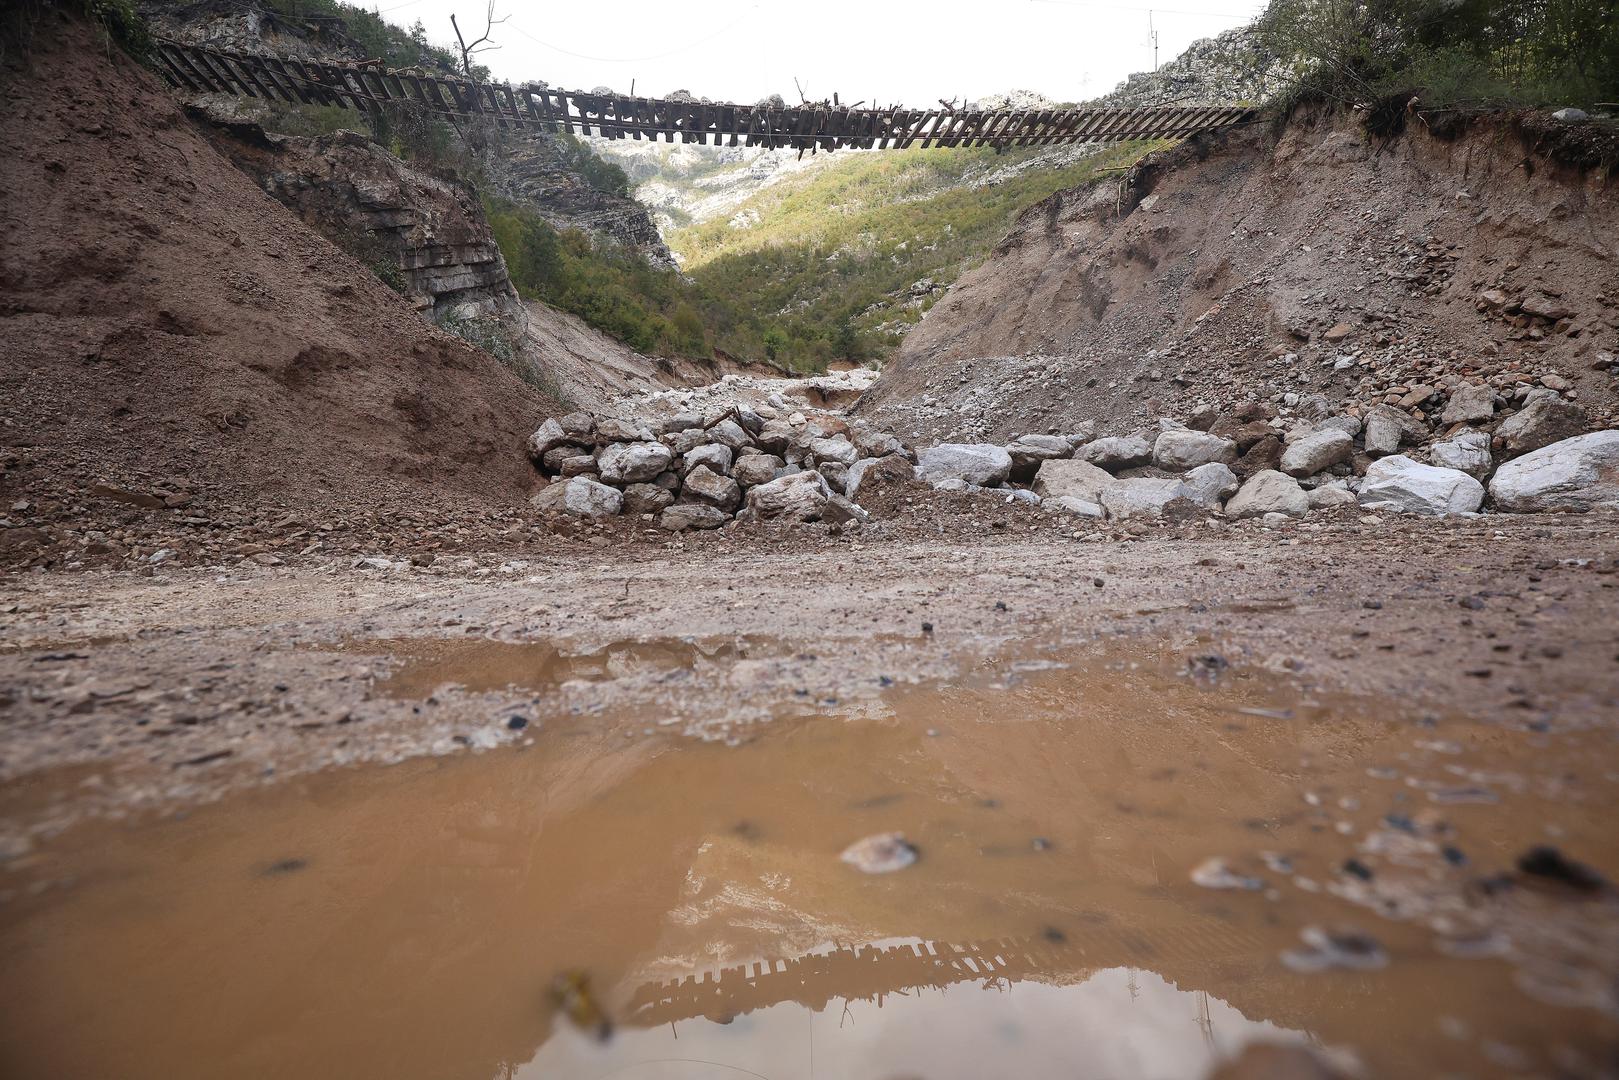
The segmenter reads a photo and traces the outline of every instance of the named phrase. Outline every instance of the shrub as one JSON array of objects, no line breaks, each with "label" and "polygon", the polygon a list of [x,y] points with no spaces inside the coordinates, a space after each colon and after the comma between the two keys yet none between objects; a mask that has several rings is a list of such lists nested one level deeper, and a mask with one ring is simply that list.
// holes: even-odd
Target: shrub
[{"label": "shrub", "polygon": [[1357,104],[1372,104],[1392,95],[1421,95],[1424,104],[1586,104],[1619,98],[1619,4],[1612,0],[1273,0],[1259,22],[1261,42],[1291,62],[1302,93]]}]

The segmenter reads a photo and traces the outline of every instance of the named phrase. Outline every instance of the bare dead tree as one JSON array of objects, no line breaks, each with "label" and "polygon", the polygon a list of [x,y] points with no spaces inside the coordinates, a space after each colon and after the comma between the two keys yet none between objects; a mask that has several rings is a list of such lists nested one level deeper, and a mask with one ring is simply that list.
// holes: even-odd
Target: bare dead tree
[{"label": "bare dead tree", "polygon": [[472,58],[479,53],[497,50],[502,46],[492,40],[492,32],[495,27],[505,22],[511,16],[495,17],[497,0],[488,0],[486,12],[486,27],[482,34],[469,44],[464,38],[453,13],[449,17],[457,38],[462,58],[464,71],[469,79],[474,78]]}]

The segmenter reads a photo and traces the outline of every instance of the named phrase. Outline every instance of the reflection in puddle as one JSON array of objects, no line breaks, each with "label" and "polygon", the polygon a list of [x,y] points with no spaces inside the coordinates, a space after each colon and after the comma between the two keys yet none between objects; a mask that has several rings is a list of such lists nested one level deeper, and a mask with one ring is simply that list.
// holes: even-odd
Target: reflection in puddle
[{"label": "reflection in puddle", "polygon": [[[519,1079],[607,1076],[701,1078],[749,1073],[778,1080],[915,1076],[934,1078],[989,1075],[981,1068],[1002,1060],[1016,1077],[1196,1077],[1251,1042],[1305,1042],[1307,1036],[1251,1019],[1206,992],[1181,990],[1151,971],[1127,968],[1071,969],[1059,982],[1036,980],[1073,962],[1019,955],[1017,944],[957,947],[903,940],[819,952],[746,975],[752,1007],[734,1012],[715,1011],[719,1002],[740,1003],[731,995],[717,993],[727,980],[687,982],[633,1015],[644,1027],[627,1029],[604,1045],[569,1029],[556,1034],[514,1076]],[[705,1000],[703,1009],[692,1015],[689,1006]]]},{"label": "reflection in puddle", "polygon": [[[1498,900],[1448,884],[1501,869],[1555,824],[1559,844],[1606,871],[1615,864],[1611,784],[1585,783],[1577,800],[1556,794],[1612,765],[1612,746],[1579,734],[1526,756],[1523,733],[1456,723],[1410,728],[1383,709],[1317,702],[1255,678],[1185,678],[1152,664],[990,665],[960,684],[892,692],[881,709],[759,726],[742,747],[625,736],[606,716],[575,716],[545,725],[528,748],[297,779],[168,821],[88,826],[55,838],[0,876],[0,1071],[9,1077],[483,1079],[553,1077],[1196,1077],[1253,1039],[1343,1047],[1376,1075],[1506,1075],[1508,1061],[1547,1072],[1608,1060],[1619,1033],[1599,1007],[1559,1008],[1523,989],[1525,942],[1598,989],[1619,968],[1609,899],[1524,901],[1518,921],[1479,922]],[[1374,970],[1291,971],[1282,961],[1305,927],[1350,924],[1373,935],[1390,962]],[[890,874],[861,874],[838,857],[856,839],[900,831],[920,852],[915,864]],[[552,990],[565,972],[581,972],[616,1032],[601,1044],[560,1015]],[[461,653],[454,667],[422,673],[423,685],[513,685],[503,660],[487,678]],[[659,675],[700,669],[710,659],[629,653],[599,663]],[[1191,873],[1214,855],[1260,889],[1201,889]],[[1427,797],[1437,782],[1499,788],[1500,802],[1443,803]],[[1438,933],[1505,940],[1487,952],[1439,948]],[[1392,894],[1407,906],[1398,922],[1373,915]]]},{"label": "reflection in puddle", "polygon": [[512,642],[479,638],[468,640],[417,639],[365,640],[351,645],[350,650],[367,653],[386,652],[404,660],[391,677],[377,685],[386,696],[409,699],[423,698],[449,685],[477,693],[509,689],[544,692],[571,681],[595,682],[617,679],[688,677],[709,662],[723,663],[747,657],[753,647],[740,640],[706,641],[659,640],[618,642],[593,652],[568,653],[546,642]]}]

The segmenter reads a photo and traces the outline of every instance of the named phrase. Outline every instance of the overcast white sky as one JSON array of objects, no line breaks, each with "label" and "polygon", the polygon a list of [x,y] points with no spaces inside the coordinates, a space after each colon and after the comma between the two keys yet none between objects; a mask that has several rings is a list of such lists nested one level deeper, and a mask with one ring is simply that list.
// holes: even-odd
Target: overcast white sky
[{"label": "overcast white sky", "polygon": [[[588,0],[578,3],[497,0],[499,14],[510,17],[494,34],[503,47],[480,58],[498,78],[519,82],[537,78],[570,90],[604,86],[654,97],[679,88],[710,99],[751,102],[774,92],[796,101],[795,75],[813,100],[839,93],[842,101],[924,106],[941,97],[976,98],[1013,89],[1035,90],[1057,100],[1081,100],[1103,94],[1130,73],[1152,68],[1148,13],[1158,33],[1160,62],[1175,57],[1188,43],[1247,22],[1263,8],[1263,0],[1170,0],[1174,7],[1158,8],[1133,0],[800,0],[794,4],[778,0]],[[386,19],[407,27],[419,17],[435,43],[453,42],[449,16],[453,11],[469,39],[483,30],[483,0],[375,0]]]}]

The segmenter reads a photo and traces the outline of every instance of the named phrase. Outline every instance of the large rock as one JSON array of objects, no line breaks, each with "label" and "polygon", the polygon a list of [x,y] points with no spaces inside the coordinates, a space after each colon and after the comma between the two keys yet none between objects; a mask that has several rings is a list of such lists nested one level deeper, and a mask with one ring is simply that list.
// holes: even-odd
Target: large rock
[{"label": "large rock", "polygon": [[1281,471],[1295,477],[1304,477],[1313,475],[1349,459],[1354,449],[1353,438],[1345,432],[1336,428],[1323,428],[1287,444],[1281,458]]},{"label": "large rock", "polygon": [[527,444],[528,453],[535,462],[541,462],[548,452],[565,444],[576,446],[586,446],[593,445],[593,440],[575,435],[564,429],[559,420],[554,417],[543,422],[540,426],[530,437]]},{"label": "large rock", "polygon": [[1476,512],[1482,503],[1485,489],[1476,479],[1459,470],[1423,464],[1403,455],[1393,455],[1379,460],[1369,467],[1359,492],[1359,502],[1363,508],[1437,516]]},{"label": "large rock", "polygon": [[1240,486],[1237,476],[1227,464],[1212,462],[1191,470],[1184,478],[1183,482],[1191,499],[1206,509],[1218,511],[1224,502],[1237,492]]},{"label": "large rock", "polygon": [[922,450],[918,456],[917,476],[932,484],[951,479],[982,486],[989,486],[1006,481],[1011,469],[1011,456],[1004,448],[988,444],[942,444]]},{"label": "large rock", "polygon": [[1309,507],[1313,510],[1357,505],[1357,498],[1355,493],[1346,487],[1331,482],[1306,491]]},{"label": "large rock", "polygon": [[576,477],[564,483],[560,507],[564,512],[577,516],[595,519],[601,519],[615,516],[620,513],[623,503],[622,493],[615,488],[583,477]]},{"label": "large rock", "polygon": [[1587,420],[1584,410],[1550,389],[1540,388],[1531,392],[1523,408],[1497,426],[1496,433],[1507,453],[1515,456],[1531,452],[1558,442],[1573,438],[1584,430]]},{"label": "large rock", "polygon": [[874,488],[886,482],[907,481],[915,478],[916,470],[907,457],[900,454],[892,454],[879,458],[868,458],[860,460],[850,467],[845,482],[845,495],[851,499],[858,499],[862,486],[868,484]]},{"label": "large rock", "polygon": [[705,465],[697,465],[684,479],[681,494],[682,501],[700,502],[727,511],[734,511],[741,501],[741,489],[735,480],[715,472]]},{"label": "large rock", "polygon": [[651,481],[668,467],[673,460],[673,453],[668,447],[656,442],[637,442],[633,443],[615,443],[602,450],[597,460],[598,470],[603,480],[609,483],[624,485]]},{"label": "large rock", "polygon": [[1105,519],[1106,510],[1098,503],[1072,496],[1063,496],[1044,500],[1042,504],[1043,508],[1049,511],[1061,511],[1092,519]]},{"label": "large rock", "polygon": [[1489,491],[1498,509],[1514,512],[1566,511],[1582,513],[1593,509],[1619,509],[1619,430],[1604,430],[1574,437],[1541,448],[1501,465],[1490,484]]},{"label": "large rock", "polygon": [[847,466],[852,465],[859,457],[859,453],[854,444],[841,435],[829,438],[817,438],[811,440],[808,448],[813,459],[818,464],[834,462]]},{"label": "large rock", "polygon": [[766,420],[754,438],[755,445],[769,453],[781,455],[794,443],[795,431],[787,422],[777,419]]},{"label": "large rock", "polygon": [[1419,441],[1426,433],[1426,427],[1400,409],[1384,404],[1378,404],[1369,409],[1364,419],[1364,446],[1368,456],[1377,457],[1397,453],[1403,443]]},{"label": "large rock", "polygon": [[1143,435],[1133,435],[1121,437],[1107,437],[1094,440],[1076,448],[1075,457],[1107,470],[1114,471],[1148,464],[1152,458],[1153,447]]},{"label": "large rock", "polygon": [[1236,519],[1262,516],[1267,513],[1281,513],[1293,517],[1303,517],[1310,511],[1307,495],[1295,479],[1275,470],[1261,470],[1247,480],[1225,506],[1226,516]]},{"label": "large rock", "polygon": [[844,496],[834,493],[829,496],[821,511],[821,520],[829,524],[846,525],[853,523],[866,524],[870,519],[869,514],[861,507]]},{"label": "large rock", "polygon": [[686,503],[669,506],[660,513],[658,520],[659,527],[675,533],[690,529],[707,530],[721,528],[731,520],[731,515],[714,507],[698,503]]},{"label": "large rock", "polygon": [[625,488],[623,494],[623,512],[629,514],[655,513],[674,503],[674,493],[660,485],[649,483],[636,483]]},{"label": "large rock", "polygon": [[822,476],[817,471],[806,471],[788,475],[750,489],[747,494],[747,508],[760,518],[789,518],[806,521],[818,519],[829,495]]},{"label": "large rock", "polygon": [[631,442],[648,441],[654,438],[650,430],[639,424],[614,418],[598,420],[596,433],[598,440],[608,442]]},{"label": "large rock", "polygon": [[910,458],[912,455],[904,443],[897,437],[889,433],[858,429],[852,433],[853,440],[862,458],[875,458],[898,455]]},{"label": "large rock", "polygon": [[1101,504],[1113,519],[1146,518],[1173,520],[1184,520],[1200,516],[1205,512],[1203,507],[1191,497],[1191,491],[1179,479],[1133,478],[1116,480],[1101,492]]},{"label": "large rock", "polygon": [[817,471],[819,471],[828,487],[832,492],[841,493],[845,492],[849,467],[839,462],[833,461],[827,461],[819,465]]},{"label": "large rock", "polygon": [[1446,425],[1481,422],[1492,419],[1494,411],[1494,390],[1487,385],[1465,384],[1454,389],[1441,416],[1441,423]]},{"label": "large rock", "polygon": [[724,475],[732,472],[733,452],[729,446],[715,443],[695,447],[682,455],[681,468],[682,475],[687,474],[699,466],[705,466],[714,473]]},{"label": "large rock", "polygon": [[544,472],[552,474],[562,473],[565,463],[577,457],[584,457],[594,465],[594,456],[574,443],[563,443],[545,451],[539,462]]},{"label": "large rock", "polygon": [[1039,434],[1026,434],[1015,440],[1006,447],[1012,461],[1011,478],[1019,482],[1029,482],[1044,461],[1071,457],[1074,446],[1067,437]]},{"label": "large rock", "polygon": [[1430,448],[1430,456],[1433,464],[1445,468],[1457,469],[1481,481],[1487,477],[1493,466],[1490,436],[1484,432],[1468,430],[1459,433],[1451,439],[1436,443]]},{"label": "large rock", "polygon": [[1160,433],[1153,445],[1152,460],[1157,467],[1171,471],[1185,471],[1210,463],[1228,464],[1236,461],[1238,456],[1237,444],[1232,440],[1208,433],[1185,429],[1171,429]]},{"label": "large rock", "polygon": [[706,441],[727,446],[734,450],[750,444],[750,437],[744,428],[734,420],[725,419],[707,428]]},{"label": "large rock", "polygon": [[733,477],[742,487],[746,488],[769,482],[775,478],[777,472],[785,466],[783,459],[771,454],[750,454],[737,459],[731,470]]},{"label": "large rock", "polygon": [[1092,503],[1100,504],[1102,491],[1117,481],[1111,474],[1087,461],[1075,459],[1053,459],[1041,464],[1034,481],[1033,490],[1043,498],[1073,497]]}]

